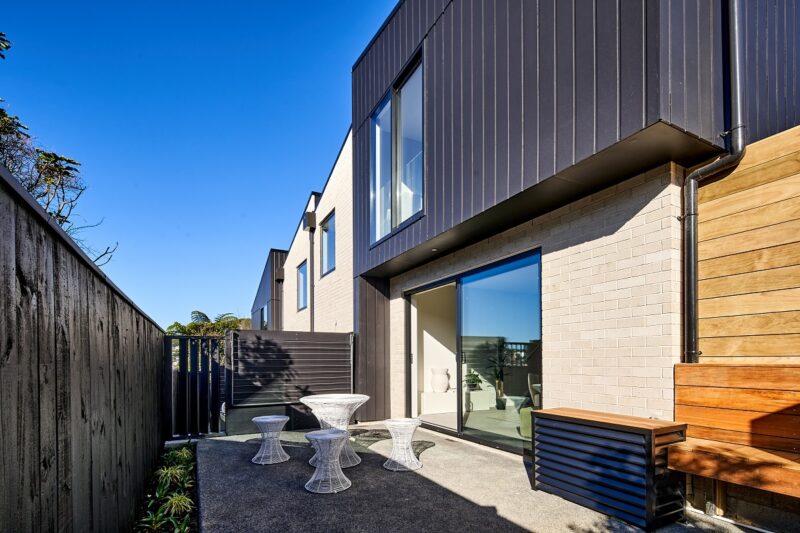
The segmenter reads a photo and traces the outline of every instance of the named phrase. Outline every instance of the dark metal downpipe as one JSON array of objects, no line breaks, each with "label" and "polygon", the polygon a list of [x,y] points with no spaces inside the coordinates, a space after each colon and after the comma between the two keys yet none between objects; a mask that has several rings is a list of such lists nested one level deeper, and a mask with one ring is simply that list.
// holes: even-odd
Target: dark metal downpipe
[{"label": "dark metal downpipe", "polygon": [[684,199],[683,231],[684,253],[684,362],[697,364],[700,355],[698,325],[698,275],[697,271],[698,253],[697,230],[698,190],[699,182],[735,166],[745,154],[745,125],[743,124],[742,69],[743,58],[741,40],[742,14],[739,0],[728,0],[728,20],[730,83],[730,128],[726,133],[728,140],[728,153],[709,164],[695,170],[686,177],[683,189]]}]

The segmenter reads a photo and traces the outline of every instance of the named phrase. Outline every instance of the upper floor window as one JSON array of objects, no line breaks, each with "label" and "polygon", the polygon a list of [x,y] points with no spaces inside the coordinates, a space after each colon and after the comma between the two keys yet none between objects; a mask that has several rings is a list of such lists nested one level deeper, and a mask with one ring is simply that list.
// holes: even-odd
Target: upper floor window
[{"label": "upper floor window", "polygon": [[307,262],[303,261],[297,268],[297,295],[298,311],[307,308]]},{"label": "upper floor window", "polygon": [[324,275],[335,269],[335,213],[331,213],[320,225],[321,231],[321,274]]},{"label": "upper floor window", "polygon": [[423,209],[424,174],[423,127],[423,89],[422,68],[419,64],[407,77],[385,97],[371,117],[371,243],[389,235],[390,231]]}]

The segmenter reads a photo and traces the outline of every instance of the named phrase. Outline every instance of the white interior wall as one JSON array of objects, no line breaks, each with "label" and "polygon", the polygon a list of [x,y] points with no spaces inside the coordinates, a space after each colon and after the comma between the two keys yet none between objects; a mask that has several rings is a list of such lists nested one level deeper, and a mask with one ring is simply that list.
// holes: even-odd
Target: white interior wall
[{"label": "white interior wall", "polygon": [[[456,347],[456,294],[455,285],[448,285],[443,287],[422,293],[413,297],[416,309],[416,374],[416,381],[418,385],[418,396],[423,412],[430,411],[420,397],[425,392],[432,392],[431,377],[431,368],[448,368],[450,389],[455,389],[457,384]],[[448,391],[448,401],[441,403],[445,409],[449,409],[452,402],[452,410],[455,410],[455,394]],[[451,395],[453,401],[449,401]]]}]

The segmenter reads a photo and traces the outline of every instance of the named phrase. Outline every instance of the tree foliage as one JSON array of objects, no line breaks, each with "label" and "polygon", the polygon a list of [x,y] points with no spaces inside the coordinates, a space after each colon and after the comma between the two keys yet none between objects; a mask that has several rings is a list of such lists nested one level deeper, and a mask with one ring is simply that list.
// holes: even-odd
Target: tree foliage
[{"label": "tree foliage", "polygon": [[250,325],[250,320],[246,318],[238,318],[234,313],[225,313],[217,315],[213,320],[206,314],[201,311],[196,310],[191,312],[191,321],[186,324],[175,322],[166,329],[166,333],[172,335],[203,336],[222,336],[229,330],[247,329]]},{"label": "tree foliage", "polygon": [[5,52],[10,49],[12,43],[3,32],[0,32],[0,59],[5,59]]},{"label": "tree foliage", "polygon": [[[75,210],[79,200],[87,188],[80,173],[80,163],[74,159],[37,147],[27,128],[18,116],[9,114],[5,108],[0,107],[0,161],[53,219],[58,224],[65,230],[98,265],[104,265],[112,258],[118,243],[101,249],[97,249],[88,244],[82,237],[82,232],[103,222],[81,224]],[[0,32],[0,59],[5,59],[4,52],[10,49],[11,43],[4,33]]]}]

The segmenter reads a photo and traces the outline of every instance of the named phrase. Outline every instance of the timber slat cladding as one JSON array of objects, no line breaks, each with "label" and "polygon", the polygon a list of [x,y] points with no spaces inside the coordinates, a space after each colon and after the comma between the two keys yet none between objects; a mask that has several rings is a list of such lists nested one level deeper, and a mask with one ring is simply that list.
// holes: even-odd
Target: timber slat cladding
[{"label": "timber slat cladding", "polygon": [[119,531],[129,529],[143,494],[145,480],[154,467],[160,446],[159,397],[163,331],[133,305],[52,223],[47,215],[21,191],[4,169],[0,170],[0,389],[0,531]]},{"label": "timber slat cladding", "polygon": [[734,362],[736,357],[743,357],[747,363],[775,364],[782,361],[796,363],[800,357],[800,127],[796,127],[748,146],[744,159],[733,173],[700,188],[698,213],[699,255],[699,301],[701,362]]},{"label": "timber slat cladding", "polygon": [[800,365],[679,364],[675,368],[675,419],[688,423],[688,436],[724,442],[800,453]]},{"label": "timber slat cladding", "polygon": [[771,365],[762,367],[751,365],[717,365],[707,364],[695,366],[680,364],[675,367],[675,386],[706,387],[710,386],[737,389],[755,389],[778,390],[800,390],[800,366],[794,365]]}]

